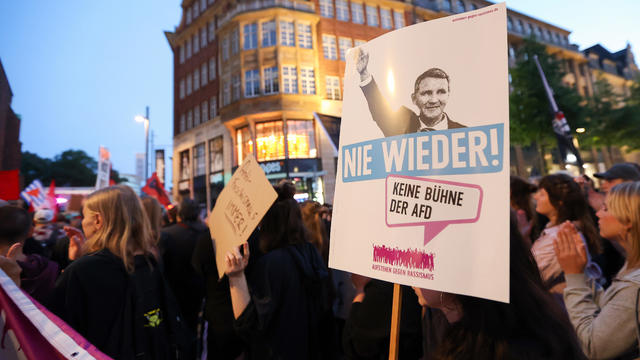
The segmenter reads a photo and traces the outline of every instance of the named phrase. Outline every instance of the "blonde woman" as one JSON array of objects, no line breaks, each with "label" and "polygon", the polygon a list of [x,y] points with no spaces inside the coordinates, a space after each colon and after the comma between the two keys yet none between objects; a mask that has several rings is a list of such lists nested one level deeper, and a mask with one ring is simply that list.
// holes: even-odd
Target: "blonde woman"
[{"label": "blonde woman", "polygon": [[175,318],[166,303],[171,301],[167,296],[163,278],[156,265],[157,261],[154,249],[155,240],[140,200],[130,187],[118,185],[98,190],[87,197],[84,205],[82,226],[86,240],[83,249],[83,255],[67,267],[56,283],[49,308],[99,349],[113,358],[128,359],[140,354],[157,359],[172,358],[168,336],[169,328]]},{"label": "blonde woman", "polygon": [[585,246],[573,226],[563,226],[554,245],[556,255],[566,277],[567,286],[564,292],[565,303],[572,323],[581,342],[583,349],[590,359],[633,358],[638,357],[638,310],[640,290],[640,182],[628,182],[615,186],[607,195],[604,205],[597,213],[601,236],[612,241],[619,242],[626,252],[626,260],[625,264],[605,292],[600,288],[593,290],[588,286],[584,272],[587,260]]}]

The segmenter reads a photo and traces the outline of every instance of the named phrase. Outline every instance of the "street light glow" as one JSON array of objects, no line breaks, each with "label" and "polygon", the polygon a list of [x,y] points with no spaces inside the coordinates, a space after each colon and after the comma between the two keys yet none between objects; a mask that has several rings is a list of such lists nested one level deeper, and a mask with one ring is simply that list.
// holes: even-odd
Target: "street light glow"
[{"label": "street light glow", "polygon": [[578,133],[583,133],[587,130],[584,128],[577,128],[576,131]]}]

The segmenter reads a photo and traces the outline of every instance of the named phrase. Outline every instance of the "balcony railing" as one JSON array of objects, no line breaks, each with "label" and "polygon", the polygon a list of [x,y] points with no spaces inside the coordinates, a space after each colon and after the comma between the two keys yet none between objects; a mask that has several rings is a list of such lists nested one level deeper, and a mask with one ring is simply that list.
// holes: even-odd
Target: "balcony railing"
[{"label": "balcony railing", "polygon": [[218,26],[219,28],[223,26],[234,17],[239,14],[244,12],[253,11],[269,8],[278,7],[286,8],[306,12],[315,13],[315,7],[313,3],[309,1],[299,0],[255,0],[253,1],[241,2],[227,12],[218,22]]}]

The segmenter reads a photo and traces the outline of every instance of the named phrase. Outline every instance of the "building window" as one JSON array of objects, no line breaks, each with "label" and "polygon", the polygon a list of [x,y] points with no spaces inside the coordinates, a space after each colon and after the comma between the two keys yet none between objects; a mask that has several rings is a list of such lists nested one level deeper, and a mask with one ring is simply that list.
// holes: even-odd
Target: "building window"
[{"label": "building window", "polygon": [[336,41],[335,36],[331,35],[324,34],[322,35],[323,43],[323,48],[324,58],[326,59],[333,60],[337,60]]},{"label": "building window", "polygon": [[223,36],[221,47],[222,47],[222,57],[223,61],[225,61],[229,59],[229,35],[224,35],[226,36]]},{"label": "building window", "polygon": [[203,124],[209,120],[208,111],[208,102],[206,99],[201,105],[202,119]]},{"label": "building window", "polygon": [[339,100],[341,99],[340,92],[340,81],[338,77],[334,76],[326,76],[326,93],[327,99],[335,100]]},{"label": "building window", "polygon": [[245,24],[243,30],[243,35],[244,39],[243,48],[245,50],[253,49],[257,48],[257,23],[251,23],[249,24]]},{"label": "building window", "polygon": [[192,11],[191,7],[189,7],[186,12],[186,21],[187,25],[191,23],[192,19]]},{"label": "building window", "polygon": [[297,27],[298,33],[298,46],[302,48],[312,49],[312,36],[311,25],[309,24],[298,23]]},{"label": "building window", "polygon": [[189,110],[187,114],[187,129],[191,129],[193,126],[193,111],[191,110]]},{"label": "building window", "polygon": [[462,0],[457,0],[456,3],[456,12],[459,13],[465,12],[465,8],[464,4]]},{"label": "building window", "polygon": [[319,1],[320,5],[320,10],[321,16],[328,18],[333,18],[333,0],[321,0]]},{"label": "building window", "polygon": [[255,69],[256,70],[250,70],[245,72],[245,97],[253,97],[259,95],[260,91],[260,83],[259,70]]},{"label": "building window", "polygon": [[200,88],[200,73],[199,68],[197,68],[194,70],[193,77],[193,84],[194,92]]},{"label": "building window", "polygon": [[198,126],[200,123],[200,114],[201,116],[200,110],[200,106],[198,105],[196,105],[193,110],[194,114],[194,127]]},{"label": "building window", "polygon": [[192,92],[192,78],[191,74],[188,74],[186,80],[186,95],[189,96]]},{"label": "building window", "polygon": [[232,101],[236,101],[240,99],[241,89],[240,74],[235,74],[237,75],[232,75]]},{"label": "building window", "polygon": [[366,41],[364,40],[359,39],[355,39],[354,42],[354,46],[356,47],[366,44]]},{"label": "building window", "polygon": [[530,35],[532,33],[532,29],[533,29],[531,24],[530,23],[526,23],[525,26],[525,31],[527,35]]},{"label": "building window", "polygon": [[210,116],[212,119],[216,117],[217,115],[217,98],[218,97],[214,96],[210,98],[209,105],[210,108],[209,111]]},{"label": "building window", "polygon": [[539,27],[540,26],[534,26],[534,34],[537,39],[541,39],[541,31]]},{"label": "building window", "polygon": [[451,0],[443,0],[443,10],[449,12],[451,11]]},{"label": "building window", "polygon": [[193,160],[194,167],[193,171],[195,176],[201,176],[206,174],[205,150],[205,143],[200,143],[193,148]]},{"label": "building window", "polygon": [[185,150],[180,153],[180,180],[189,180],[190,178],[190,173],[189,154],[189,150]]},{"label": "building window", "polygon": [[270,68],[264,68],[264,94],[273,94],[278,93],[279,89],[278,80],[278,67],[272,67]]},{"label": "building window", "polygon": [[471,10],[477,10],[478,8],[478,7],[475,3],[471,3]]},{"label": "building window", "polygon": [[192,53],[192,46],[191,39],[187,39],[186,42],[186,59],[189,59],[191,57]]},{"label": "building window", "polygon": [[346,0],[335,0],[336,8],[336,17],[338,20],[345,21],[349,21],[349,11],[348,4]]},{"label": "building window", "polygon": [[297,70],[295,66],[282,66],[283,88],[283,93],[290,94],[298,94],[297,74]]},{"label": "building window", "polygon": [[514,47],[511,45],[509,45],[509,57],[510,59],[514,59],[515,61],[516,56]]},{"label": "building window", "polygon": [[380,10],[381,22],[382,28],[387,29],[391,29],[392,27],[392,22],[390,9],[382,8]]},{"label": "building window", "polygon": [[184,63],[185,59],[185,50],[184,45],[180,45],[179,48],[179,62],[180,64]]},{"label": "building window", "polygon": [[223,106],[229,105],[231,101],[230,81],[229,80],[225,80],[224,82],[223,80],[223,93],[222,100]]},{"label": "building window", "polygon": [[513,21],[511,17],[509,16],[508,15],[507,22],[508,30],[512,30],[513,28]]},{"label": "building window", "polygon": [[184,79],[181,79],[179,83],[179,99],[183,99],[185,96],[185,83]]},{"label": "building window", "polygon": [[285,157],[284,145],[283,122],[281,121],[269,121],[271,122],[256,123],[256,138],[257,160],[262,161],[281,159]]},{"label": "building window", "polygon": [[210,169],[210,173],[213,174],[224,171],[223,156],[223,137],[221,136],[216,137],[216,138],[209,140],[209,155]]},{"label": "building window", "polygon": [[215,38],[215,23],[213,20],[208,23],[208,40],[209,42],[213,42]]},{"label": "building window", "polygon": [[193,53],[195,54],[199,52],[200,46],[199,39],[199,35],[196,30],[196,33],[194,34],[192,39],[193,43]]},{"label": "building window", "polygon": [[287,120],[287,132],[288,158],[315,158],[317,155],[317,149],[315,143],[314,125],[312,120]]},{"label": "building window", "polygon": [[236,140],[238,159],[238,164],[242,164],[243,161],[248,155],[253,154],[253,143],[250,132],[248,126],[245,126],[236,130]]},{"label": "building window", "polygon": [[519,19],[517,19],[516,22],[516,31],[520,33],[524,32],[523,31],[523,24],[521,20]]},{"label": "building window", "polygon": [[368,25],[374,27],[378,27],[379,25],[377,7],[374,5],[366,5],[367,26]]},{"label": "building window", "polygon": [[313,68],[301,68],[300,74],[301,78],[302,94],[311,95],[316,95],[315,84],[315,77]]},{"label": "building window", "polygon": [[203,12],[204,12],[207,6],[206,0],[201,0],[201,5],[200,5],[202,13]]},{"label": "building window", "polygon": [[196,1],[193,5],[193,19],[197,18],[199,15],[199,3]]},{"label": "building window", "polygon": [[345,61],[346,61],[346,54],[347,50],[353,47],[352,42],[353,41],[349,38],[340,37],[339,40],[339,46],[340,60]]},{"label": "building window", "polygon": [[351,2],[351,6],[352,22],[356,24],[364,24],[364,17],[362,3],[355,2]]},{"label": "building window", "polygon": [[236,28],[232,30],[231,35],[231,53],[233,54],[237,54],[239,50],[239,32],[238,28]]},{"label": "building window", "polygon": [[276,21],[272,20],[267,22],[262,23],[262,47],[276,46],[276,29],[275,22]]},{"label": "building window", "polygon": [[286,46],[295,46],[295,40],[294,23],[290,21],[280,21],[280,37],[281,45]]},{"label": "building window", "polygon": [[180,121],[179,126],[180,132],[184,132],[186,129],[186,118],[185,114],[181,114],[180,117]]},{"label": "building window", "polygon": [[200,47],[202,48],[206,47],[207,43],[207,38],[206,27],[202,27],[200,31]]},{"label": "building window", "polygon": [[399,29],[405,26],[404,12],[394,10],[394,18],[395,28],[398,29]]},{"label": "building window", "polygon": [[211,57],[209,61],[209,81],[213,81],[216,77],[217,70],[216,67],[216,59],[215,57]]},{"label": "building window", "polygon": [[204,62],[201,66],[201,85],[203,88],[206,84],[208,79],[207,68],[207,64],[205,63]]}]

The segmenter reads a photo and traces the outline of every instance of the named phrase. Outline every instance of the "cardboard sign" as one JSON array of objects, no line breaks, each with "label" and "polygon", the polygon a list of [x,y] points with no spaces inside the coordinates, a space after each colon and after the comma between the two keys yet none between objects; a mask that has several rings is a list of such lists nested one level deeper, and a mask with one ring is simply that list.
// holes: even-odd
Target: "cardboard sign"
[{"label": "cardboard sign", "polygon": [[111,168],[110,157],[110,153],[107,148],[100,146],[99,151],[99,159],[98,163],[96,183],[95,187],[97,191],[98,190],[109,186],[110,172]]},{"label": "cardboard sign", "polygon": [[216,263],[220,279],[224,274],[226,253],[245,242],[276,199],[277,194],[267,179],[262,169],[258,164],[255,158],[251,155],[245,159],[242,165],[238,168],[220,194],[208,220],[209,227],[216,256]]},{"label": "cardboard sign", "polygon": [[343,109],[329,261],[331,267],[391,282],[509,302],[509,175],[508,70],[506,8],[504,3],[465,13],[421,23],[386,34],[348,52],[345,73]]}]

